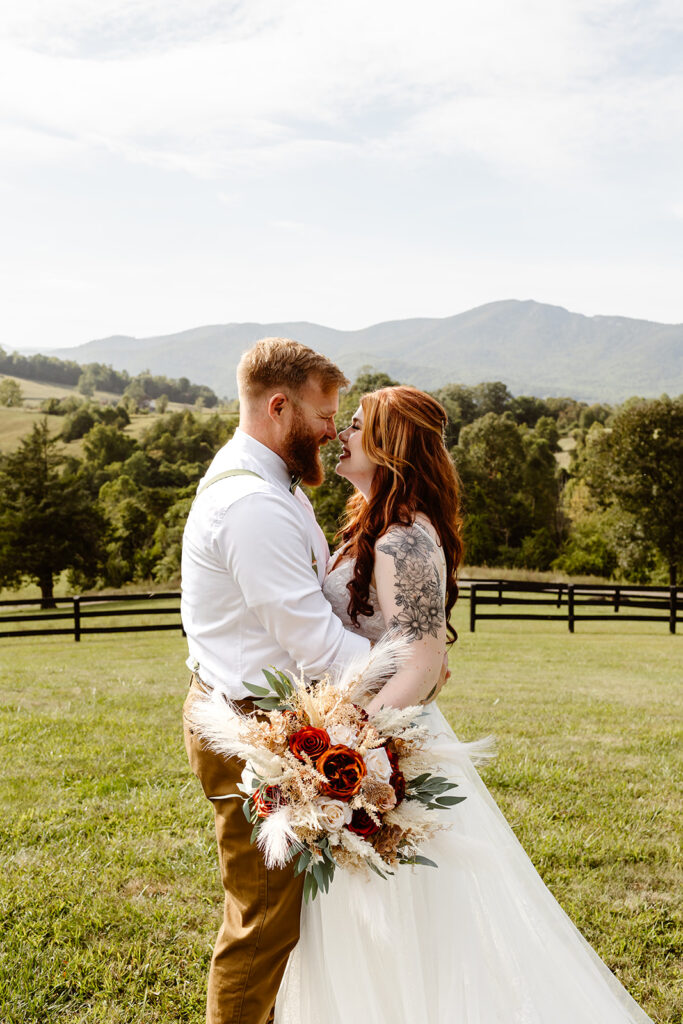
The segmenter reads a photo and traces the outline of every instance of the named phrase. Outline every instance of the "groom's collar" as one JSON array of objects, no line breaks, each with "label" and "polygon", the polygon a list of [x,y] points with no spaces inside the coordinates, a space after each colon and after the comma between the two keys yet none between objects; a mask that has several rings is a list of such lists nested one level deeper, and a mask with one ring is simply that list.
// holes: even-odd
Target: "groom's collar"
[{"label": "groom's collar", "polygon": [[293,491],[298,481],[293,482],[291,474],[283,459],[268,447],[238,427],[235,431],[231,443],[231,448],[236,449],[239,454],[246,456],[249,461],[253,461],[258,467],[262,476],[264,472],[267,478],[282,485],[288,490]]}]

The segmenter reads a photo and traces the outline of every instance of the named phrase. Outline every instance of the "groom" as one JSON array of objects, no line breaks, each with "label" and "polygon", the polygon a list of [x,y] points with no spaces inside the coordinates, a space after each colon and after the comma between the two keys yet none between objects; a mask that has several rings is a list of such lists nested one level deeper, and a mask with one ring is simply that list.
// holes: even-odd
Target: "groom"
[{"label": "groom", "polygon": [[182,563],[182,621],[188,639],[191,685],[184,709],[185,742],[190,763],[214,809],[220,867],[225,896],[224,917],[212,956],[207,999],[207,1024],[267,1024],[273,1020],[274,1003],[290,951],[297,942],[304,874],[294,878],[292,867],[268,871],[258,850],[250,842],[251,827],[243,815],[241,800],[221,798],[237,791],[243,765],[235,758],[226,761],[203,747],[192,726],[192,704],[198,693],[216,690],[247,713],[255,708],[242,681],[263,684],[261,669],[271,665],[312,679],[370,649],[367,640],[344,629],[320,591],[329,552],[311,505],[298,484],[319,485],[324,478],[319,448],[336,435],[335,423],[339,388],[349,383],[339,368],[325,357],[290,339],[270,338],[258,342],[243,355],[237,370],[241,422],[232,439],[218,452],[198,489],[184,532]]}]

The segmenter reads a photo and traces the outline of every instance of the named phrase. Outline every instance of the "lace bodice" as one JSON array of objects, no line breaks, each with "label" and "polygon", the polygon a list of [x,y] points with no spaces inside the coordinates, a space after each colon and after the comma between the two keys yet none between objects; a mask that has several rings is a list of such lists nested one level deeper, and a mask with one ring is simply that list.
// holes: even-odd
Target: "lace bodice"
[{"label": "lace bodice", "polygon": [[331,568],[323,583],[323,591],[334,611],[348,629],[362,634],[374,643],[380,638],[386,628],[386,623],[379,608],[376,590],[371,583],[369,590],[369,602],[375,610],[374,615],[370,617],[359,615],[359,626],[355,625],[350,618],[347,611],[350,596],[346,586],[352,576],[354,564],[353,559],[344,559],[336,565],[334,555],[330,562]]}]

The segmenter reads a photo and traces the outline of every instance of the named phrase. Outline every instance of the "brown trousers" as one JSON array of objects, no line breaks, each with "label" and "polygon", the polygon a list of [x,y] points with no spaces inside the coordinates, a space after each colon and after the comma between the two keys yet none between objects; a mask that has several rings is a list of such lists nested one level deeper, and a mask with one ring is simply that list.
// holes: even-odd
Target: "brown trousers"
[{"label": "brown trousers", "polygon": [[[214,949],[209,976],[206,1024],[272,1024],[275,1001],[289,955],[298,940],[304,874],[294,878],[292,865],[280,870],[267,870],[261,853],[250,841],[252,827],[244,816],[241,799],[210,800],[214,810],[220,869],[225,896],[223,920]],[[192,726],[191,706],[196,695],[202,688],[202,682],[193,676],[183,711],[185,745],[192,770],[199,779],[207,797],[236,793],[244,765],[236,758],[225,759],[204,748]],[[250,701],[238,702],[243,711],[254,707]]]}]

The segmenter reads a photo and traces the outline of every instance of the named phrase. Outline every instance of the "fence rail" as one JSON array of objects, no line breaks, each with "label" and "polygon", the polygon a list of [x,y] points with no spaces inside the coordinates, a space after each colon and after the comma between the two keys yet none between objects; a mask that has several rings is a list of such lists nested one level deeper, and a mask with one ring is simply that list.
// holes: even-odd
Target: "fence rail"
[{"label": "fence rail", "polygon": [[[75,642],[80,642],[82,635],[161,631],[172,631],[184,633],[180,619],[180,591],[154,593],[81,596],[54,599],[56,607],[35,613],[4,614],[4,608],[16,609],[24,607],[31,609],[42,606],[42,599],[0,600],[0,638],[72,635]],[[142,618],[167,616],[176,619],[171,622],[142,622],[111,625],[88,625],[88,619],[118,619],[132,616]],[[58,622],[57,626],[43,629],[21,628],[9,631],[3,628],[8,623],[28,623],[33,622]],[[155,602],[171,600],[177,602],[171,606],[156,607]],[[116,607],[122,604],[136,604],[136,607]],[[71,624],[67,627],[58,624],[67,621]],[[92,609],[91,605],[110,605]]]},{"label": "fence rail", "polygon": [[[674,587],[658,587],[594,584],[537,583],[500,580],[493,581],[472,580],[460,582],[461,593],[467,588],[470,604],[470,631],[474,633],[477,620],[534,620],[567,621],[569,632],[574,633],[576,622],[606,621],[605,611],[609,609],[622,621],[668,622],[670,632],[674,634],[683,609],[683,589]],[[534,606],[545,610],[531,613],[480,610],[488,606],[504,607],[512,605]],[[660,614],[632,614],[624,609],[637,608]],[[585,613],[583,608],[602,608],[602,614]],[[516,594],[533,594],[529,598]]]},{"label": "fence rail", "polygon": [[[566,622],[571,634],[579,622],[606,621],[605,610],[611,610],[620,621],[668,622],[670,632],[675,634],[677,623],[683,621],[683,588],[588,584],[542,583],[501,580],[461,580],[460,597],[470,599],[470,631],[475,632],[477,620],[538,620]],[[13,599],[0,601],[0,637],[72,636],[77,643],[86,635],[162,631],[184,632],[180,618],[180,591],[158,593],[79,596],[55,599],[56,608],[38,611],[41,599]],[[116,620],[134,617],[141,619],[167,617],[173,621],[144,621],[101,625],[89,624],[90,620],[105,619]],[[506,611],[506,606],[517,610],[519,606],[533,608],[532,612]],[[43,628],[24,628],[26,623],[41,623]],[[647,610],[651,614],[632,614],[629,609]],[[19,624],[19,628],[11,630],[3,628],[8,624]],[[601,615],[585,609],[602,609]],[[159,607],[158,602],[175,602]]]}]

